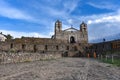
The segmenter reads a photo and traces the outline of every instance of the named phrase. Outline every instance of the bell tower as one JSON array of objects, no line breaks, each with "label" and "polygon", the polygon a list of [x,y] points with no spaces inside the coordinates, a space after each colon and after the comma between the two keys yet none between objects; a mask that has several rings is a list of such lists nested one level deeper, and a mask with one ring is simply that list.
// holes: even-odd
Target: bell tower
[{"label": "bell tower", "polygon": [[60,33],[62,30],[62,22],[58,20],[55,22],[55,34]]},{"label": "bell tower", "polygon": [[88,37],[87,24],[83,22],[80,24],[80,29],[82,41],[83,39],[86,44],[88,41]]},{"label": "bell tower", "polygon": [[80,30],[83,32],[87,32],[87,23],[86,25],[83,21],[81,25],[80,23]]},{"label": "bell tower", "polygon": [[55,39],[56,37],[57,36],[62,32],[62,22],[58,20],[55,22]]}]

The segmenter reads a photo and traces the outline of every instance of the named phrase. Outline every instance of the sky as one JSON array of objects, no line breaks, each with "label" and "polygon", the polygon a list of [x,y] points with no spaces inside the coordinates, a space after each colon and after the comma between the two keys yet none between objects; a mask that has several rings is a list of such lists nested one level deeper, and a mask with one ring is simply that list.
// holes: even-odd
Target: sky
[{"label": "sky", "polygon": [[91,41],[97,39],[104,38],[108,36],[112,36],[118,34],[120,34],[120,5],[120,1],[118,0],[0,0],[0,32],[2,32],[4,34],[10,34],[15,38],[20,38],[21,36],[30,37],[50,38],[54,33],[54,24],[56,20],[58,20],[62,21],[62,26],[63,30],[68,28],[71,27],[72,24],[74,28],[78,29],[80,28],[80,24],[84,21],[86,24],[87,22],[88,29],[89,41]]}]

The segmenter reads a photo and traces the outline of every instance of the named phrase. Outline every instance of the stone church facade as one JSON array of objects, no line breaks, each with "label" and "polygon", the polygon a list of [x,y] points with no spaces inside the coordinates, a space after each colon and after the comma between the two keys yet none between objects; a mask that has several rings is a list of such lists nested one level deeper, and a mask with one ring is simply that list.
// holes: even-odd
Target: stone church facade
[{"label": "stone church facade", "polygon": [[87,25],[83,22],[80,26],[80,30],[78,30],[72,27],[65,30],[62,30],[62,23],[60,21],[56,21],[55,24],[55,33],[53,37],[51,38],[43,38],[25,37],[12,39],[8,39],[0,42],[0,63],[5,63],[18,62],[31,61],[45,59],[56,58],[65,56],[68,57],[75,57],[86,56],[86,50],[85,50],[88,45],[88,40]]},{"label": "stone church facade", "polygon": [[57,53],[61,53],[73,51],[73,52],[76,51],[83,53],[85,51],[83,50],[86,45],[88,45],[88,38],[87,23],[86,25],[83,21],[81,25],[80,23],[80,30],[78,30],[72,27],[64,30],[62,30],[62,22],[58,20],[55,23],[55,33],[53,37],[51,38],[39,38],[29,37],[25,37],[13,39],[7,40],[3,42],[0,42],[0,51],[7,52],[13,51],[14,49],[14,52],[31,52],[48,53],[53,52]]},{"label": "stone church facade", "polygon": [[87,24],[86,25],[83,21],[80,25],[80,29],[79,30],[72,27],[64,30],[62,30],[62,22],[58,20],[55,22],[55,30],[54,39],[59,39],[65,41],[67,41],[69,43],[88,43],[88,37]]}]

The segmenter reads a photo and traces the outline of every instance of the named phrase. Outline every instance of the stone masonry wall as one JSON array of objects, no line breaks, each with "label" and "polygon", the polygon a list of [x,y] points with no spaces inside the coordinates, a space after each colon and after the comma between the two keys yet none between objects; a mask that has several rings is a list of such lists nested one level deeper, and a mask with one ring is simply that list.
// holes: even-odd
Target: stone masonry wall
[{"label": "stone masonry wall", "polygon": [[5,53],[0,53],[0,64],[13,63],[23,62],[27,62],[41,60],[46,60],[60,58],[61,56],[60,52],[58,55],[58,52],[54,52],[47,54],[49,53],[40,54],[42,53],[7,53],[3,52]]},{"label": "stone masonry wall", "polygon": [[38,38],[40,39],[32,38],[25,38],[23,39],[15,39],[3,42],[0,43],[0,51],[5,52],[37,52],[52,51],[64,51],[66,43],[62,42],[58,40],[50,39],[44,39]]},{"label": "stone masonry wall", "polygon": [[117,54],[119,55],[120,53],[120,40],[113,40],[115,41],[111,41],[98,43],[93,44],[86,49],[87,52],[90,53],[90,56],[93,56],[94,52],[98,55],[96,56],[100,55],[104,55]]},{"label": "stone masonry wall", "polygon": [[70,38],[72,35],[75,39],[76,43],[88,43],[88,37],[87,32],[84,32],[84,33],[80,31],[61,31],[63,32],[59,32],[55,35],[57,39],[61,39],[63,42],[64,40],[67,41],[69,44],[70,40]]},{"label": "stone masonry wall", "polygon": [[23,62],[39,60],[44,59],[50,59],[64,57],[64,54],[67,58],[68,56],[71,57],[75,57],[84,56],[85,54],[85,46],[88,46],[85,44],[80,44],[76,43],[74,44],[70,44],[60,40],[51,39],[37,38],[23,38],[21,39],[16,39],[8,40],[4,42],[0,42],[0,63],[10,63]]}]

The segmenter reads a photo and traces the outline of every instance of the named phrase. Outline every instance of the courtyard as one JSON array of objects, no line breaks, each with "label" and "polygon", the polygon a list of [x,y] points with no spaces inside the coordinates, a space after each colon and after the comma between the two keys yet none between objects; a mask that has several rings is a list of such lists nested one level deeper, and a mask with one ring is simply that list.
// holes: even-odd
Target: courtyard
[{"label": "courtyard", "polygon": [[83,58],[59,58],[61,59],[50,60],[46,60],[40,61],[28,62],[11,64],[1,64],[0,67],[0,80],[120,80],[120,67],[113,66],[109,64],[103,63],[93,59]]}]

